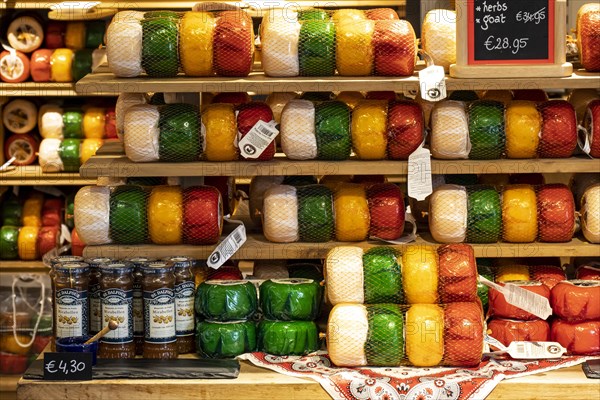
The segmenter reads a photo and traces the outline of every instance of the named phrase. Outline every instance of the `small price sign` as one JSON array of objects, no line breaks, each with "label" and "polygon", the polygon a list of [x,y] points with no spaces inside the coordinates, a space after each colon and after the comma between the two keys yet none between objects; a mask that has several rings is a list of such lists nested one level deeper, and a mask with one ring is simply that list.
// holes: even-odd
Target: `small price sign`
[{"label": "small price sign", "polygon": [[86,352],[58,352],[54,353],[44,353],[44,380],[92,380],[92,353]]}]

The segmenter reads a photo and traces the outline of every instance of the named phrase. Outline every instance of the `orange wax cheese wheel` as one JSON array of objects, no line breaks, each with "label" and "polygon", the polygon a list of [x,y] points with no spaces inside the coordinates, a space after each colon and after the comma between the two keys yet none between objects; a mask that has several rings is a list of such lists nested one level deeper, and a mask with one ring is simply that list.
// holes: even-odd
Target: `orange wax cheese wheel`
[{"label": "orange wax cheese wheel", "polygon": [[148,228],[151,241],[156,244],[167,245],[180,244],[182,240],[183,212],[183,202],[181,188],[178,186],[159,186],[152,189],[148,202],[147,208],[148,218]]},{"label": "orange wax cheese wheel", "polygon": [[83,140],[81,144],[80,151],[80,161],[82,165],[90,158],[95,155],[98,149],[102,146],[104,141],[98,138],[89,138]]},{"label": "orange wax cheese wheel", "polygon": [[410,246],[402,253],[402,281],[405,299],[408,304],[418,304],[416,303],[431,304],[436,303],[438,299],[438,277],[439,273],[438,258],[436,250],[430,246]]},{"label": "orange wax cheese wheel", "polygon": [[375,100],[366,100],[358,103],[352,112],[351,133],[354,150],[358,158],[368,160],[378,160],[385,159],[387,146],[387,102]]},{"label": "orange wax cheese wheel", "polygon": [[537,206],[535,190],[531,185],[509,185],[504,189],[502,199],[503,238],[506,242],[517,243],[524,243],[536,241],[537,233]]},{"label": "orange wax cheese wheel", "polygon": [[185,74],[189,76],[208,76],[213,74],[212,64],[213,60],[213,36],[216,25],[216,21],[212,14],[207,12],[186,12],[182,18],[179,33],[180,61]]},{"label": "orange wax cheese wheel", "polygon": [[22,216],[22,222],[23,226],[30,226],[39,227],[43,224],[41,222],[41,218],[43,203],[43,195],[40,193],[33,193],[30,197],[26,199],[23,205]]},{"label": "orange wax cheese wheel", "polygon": [[64,48],[56,49],[52,55],[51,60],[51,68],[52,80],[56,82],[70,82],[73,80],[71,70],[74,55],[73,50]]},{"label": "orange wax cheese wheel", "polygon": [[441,9],[435,9],[427,12],[422,27],[421,40],[422,46],[424,51],[431,56],[435,64],[443,67],[447,73],[450,65],[456,63],[456,12],[451,10]]},{"label": "orange wax cheese wheel", "polygon": [[205,127],[205,143],[204,156],[207,161],[230,161],[237,160],[238,156],[238,150],[236,141],[237,135],[237,127],[233,104],[218,103],[208,105],[202,113],[202,122]]},{"label": "orange wax cheese wheel", "polygon": [[415,304],[410,307],[406,314],[406,330],[405,334],[406,352],[408,358],[411,364],[418,367],[427,367],[439,365],[442,360],[444,353],[444,340],[443,336],[444,328],[444,312],[440,306],[432,304]]},{"label": "orange wax cheese wheel", "polygon": [[38,236],[39,228],[38,226],[24,226],[19,230],[18,241],[18,252],[20,260],[35,260],[39,258],[37,247],[37,240]]},{"label": "orange wax cheese wheel", "polygon": [[506,129],[506,149],[507,157],[515,159],[532,158],[536,157],[540,138],[541,124],[541,116],[537,109],[536,104],[530,101],[519,100],[508,103],[505,114],[506,122],[505,131]]},{"label": "orange wax cheese wheel", "polygon": [[363,185],[347,183],[342,183],[336,189],[334,196],[335,220],[335,227],[336,237],[338,241],[361,241],[366,239],[368,235],[370,224],[370,217],[366,191]]},{"label": "orange wax cheese wheel", "polygon": [[342,367],[346,366],[351,367],[367,365],[367,360],[365,348],[369,332],[369,324],[368,320],[367,309],[364,305],[343,303],[335,306],[329,314],[327,332],[327,348],[332,362],[336,365]]}]

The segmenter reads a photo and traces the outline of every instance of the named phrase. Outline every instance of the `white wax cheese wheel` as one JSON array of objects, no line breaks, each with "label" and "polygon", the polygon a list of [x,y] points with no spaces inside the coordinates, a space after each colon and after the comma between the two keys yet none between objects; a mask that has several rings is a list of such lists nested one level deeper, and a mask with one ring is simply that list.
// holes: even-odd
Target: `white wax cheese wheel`
[{"label": "white wax cheese wheel", "polygon": [[59,106],[52,104],[45,104],[40,107],[38,114],[38,129],[42,138],[48,138],[63,139],[63,129],[64,125],[63,120],[63,114],[64,110]]},{"label": "white wax cheese wheel", "polygon": [[326,258],[325,265],[326,292],[329,303],[333,305],[341,303],[355,303],[362,304],[364,300],[363,254],[363,249],[353,246],[338,246],[329,251]]},{"label": "white wax cheese wheel", "polygon": [[147,100],[146,95],[142,93],[121,93],[118,98],[115,107],[115,117],[117,130],[117,134],[120,140],[123,141],[124,125],[125,115],[128,108],[135,105],[142,104],[146,104]]},{"label": "white wax cheese wheel", "polygon": [[366,306],[358,304],[338,304],[331,311],[328,319],[327,334],[327,346],[330,358],[333,363],[338,366],[343,367],[365,366],[367,362],[366,354],[364,349],[368,334],[369,326]]},{"label": "white wax cheese wheel", "polygon": [[35,128],[37,121],[37,108],[33,102],[21,99],[16,99],[6,105],[3,110],[3,122],[5,127],[9,130],[15,133],[26,133]]},{"label": "white wax cheese wheel", "polygon": [[150,162],[159,160],[159,142],[160,130],[158,125],[160,117],[158,106],[143,104],[130,107],[126,112],[124,124],[124,147],[127,157],[134,162]]},{"label": "white wax cheese wheel", "polygon": [[448,100],[440,102],[435,105],[432,111],[431,118],[431,152],[434,157],[440,159],[467,159],[471,148],[468,127],[468,120],[464,102]]},{"label": "white wax cheese wheel", "polygon": [[60,157],[59,153],[59,149],[61,145],[61,139],[53,138],[49,138],[47,139],[43,139],[40,144],[38,156],[39,163],[41,167],[43,172],[61,172],[64,168],[63,163]]},{"label": "white wax cheese wheel", "polygon": [[265,236],[269,241],[283,243],[296,242],[299,238],[299,232],[297,215],[298,207],[298,201],[295,187],[287,185],[280,185],[270,188],[265,192],[263,206],[263,231]]},{"label": "white wax cheese wheel", "polygon": [[422,27],[421,42],[424,51],[432,57],[435,64],[443,67],[447,73],[450,65],[456,63],[456,12],[451,10],[441,9],[435,9],[429,11],[426,15]]},{"label": "white wax cheese wheel", "polygon": [[252,276],[257,279],[265,280],[270,279],[288,279],[289,277],[288,269],[286,260],[258,260],[254,262],[253,272]]},{"label": "white wax cheese wheel", "polygon": [[283,151],[289,159],[296,160],[316,159],[317,155],[317,147],[315,129],[315,108],[313,103],[307,100],[295,100],[288,101],[282,113],[280,129],[281,145]]},{"label": "white wax cheese wheel", "polygon": [[281,10],[275,10],[266,15],[267,24],[263,23],[261,31],[261,62],[266,75],[280,77],[298,76],[299,72],[298,44],[301,24],[297,21],[297,13],[293,10],[289,16],[287,12],[285,18],[277,17],[274,15],[282,15]]},{"label": "white wax cheese wheel", "polygon": [[600,185],[593,185],[586,190],[583,196],[581,203],[582,228],[585,238],[592,243],[600,243]]},{"label": "white wax cheese wheel", "polygon": [[37,49],[42,45],[44,38],[44,32],[42,26],[35,18],[27,16],[23,16],[17,18],[11,22],[7,30],[7,38],[11,47],[18,51],[29,53]]},{"label": "white wax cheese wheel", "polygon": [[444,243],[459,243],[465,241],[467,229],[467,193],[465,187],[456,185],[442,185],[431,194],[430,204],[429,223],[432,236],[437,242]]},{"label": "white wax cheese wheel", "polygon": [[274,92],[269,94],[265,102],[271,109],[273,113],[274,119],[277,123],[281,123],[281,115],[284,108],[290,100],[297,98],[297,94],[293,92]]},{"label": "white wax cheese wheel", "polygon": [[283,176],[254,176],[250,182],[249,195],[249,210],[251,219],[257,227],[260,227],[262,223],[261,219],[263,207],[264,193],[270,188],[279,185],[283,182]]},{"label": "white wax cheese wheel", "polygon": [[87,245],[98,245],[107,244],[111,242],[109,234],[110,206],[110,188],[101,186],[85,186],[78,191],[75,197],[74,204],[74,220],[79,238]]},{"label": "white wax cheese wheel", "polygon": [[109,26],[106,33],[106,44],[107,58],[110,70],[118,77],[136,77],[143,73],[142,64],[142,25],[137,19],[125,20],[116,19]]}]

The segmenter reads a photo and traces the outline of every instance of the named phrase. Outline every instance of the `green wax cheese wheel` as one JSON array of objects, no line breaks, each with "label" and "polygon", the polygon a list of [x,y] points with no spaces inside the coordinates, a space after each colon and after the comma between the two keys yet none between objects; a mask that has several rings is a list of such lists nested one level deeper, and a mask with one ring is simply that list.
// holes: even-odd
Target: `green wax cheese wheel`
[{"label": "green wax cheese wheel", "polygon": [[74,203],[75,193],[70,193],[72,194],[67,195],[66,200],[64,221],[68,228],[73,229],[74,227]]},{"label": "green wax cheese wheel", "polygon": [[368,365],[377,366],[397,366],[402,363],[404,356],[404,345],[403,341],[404,323],[403,316],[399,306],[392,304],[379,304],[375,305],[367,305],[368,330],[367,339],[364,347]]},{"label": "green wax cheese wheel", "polygon": [[153,11],[148,11],[144,13],[144,19],[159,18],[168,18],[177,20],[181,18],[180,17],[179,13],[173,11],[165,10],[157,10]]},{"label": "green wax cheese wheel", "polygon": [[208,358],[231,358],[248,352],[252,352],[256,350],[256,327],[254,322],[250,321],[232,321],[228,322],[208,321],[199,321],[196,326],[196,348],[199,355]]},{"label": "green wax cheese wheel", "polygon": [[276,279],[263,282],[260,286],[260,297],[261,307],[265,318],[277,320],[313,320],[318,317],[322,296],[322,287],[318,282],[308,279]]},{"label": "green wax cheese wheel", "polygon": [[83,132],[82,128],[83,118],[83,113],[80,111],[74,111],[65,111],[63,114],[63,132],[64,138],[83,138]]},{"label": "green wax cheese wheel", "polygon": [[325,21],[330,19],[329,14],[326,10],[309,9],[307,10],[300,10],[297,15],[298,21],[320,20]]},{"label": "green wax cheese wheel", "polygon": [[501,233],[502,221],[502,216],[500,196],[494,188],[487,186],[476,186],[468,188],[468,205],[467,228],[467,243],[494,243],[499,241]]},{"label": "green wax cheese wheel", "polygon": [[170,104],[159,107],[159,128],[160,132],[159,139],[159,156],[161,161],[182,162],[186,162],[198,160],[201,152],[200,133],[200,116],[198,107],[190,104]]},{"label": "green wax cheese wheel", "polygon": [[178,71],[178,24],[176,20],[166,17],[161,18],[147,19],[142,20],[142,67],[150,77],[173,77],[177,75]]},{"label": "green wax cheese wheel", "polygon": [[104,37],[105,29],[105,24],[104,20],[94,20],[86,22],[86,42],[85,47],[89,49],[95,49],[102,45]]},{"label": "green wax cheese wheel", "polygon": [[313,176],[299,175],[297,176],[289,176],[285,177],[282,183],[282,185],[288,185],[292,186],[297,187],[308,185],[313,185],[318,183],[317,179]]},{"label": "green wax cheese wheel", "polygon": [[6,200],[2,204],[2,224],[4,225],[17,226],[21,225],[22,207],[17,198],[12,196]]},{"label": "green wax cheese wheel", "polygon": [[258,350],[275,355],[304,355],[319,350],[319,342],[317,326],[313,321],[280,321],[262,320],[258,327]]},{"label": "green wax cheese wheel", "polygon": [[16,226],[2,226],[0,229],[0,259],[10,260],[19,258],[18,251],[18,244],[19,228]]},{"label": "green wax cheese wheel", "polygon": [[302,24],[299,35],[299,43],[298,47],[300,76],[332,76],[335,72],[335,26],[333,22],[314,20],[302,22]]},{"label": "green wax cheese wheel", "polygon": [[81,139],[64,139],[61,143],[58,152],[60,158],[63,164],[65,172],[78,172],[80,167],[80,153]]},{"label": "green wax cheese wheel", "polygon": [[92,65],[93,61],[92,56],[93,49],[82,49],[75,52],[73,59],[71,73],[72,71],[73,80],[77,81],[92,72]]},{"label": "green wax cheese wheel", "polygon": [[307,242],[326,242],[332,239],[334,231],[334,221],[333,194],[331,190],[323,185],[309,185],[297,187],[298,205],[298,212],[297,216],[298,220],[300,241]]},{"label": "green wax cheese wheel", "polygon": [[479,100],[469,104],[469,133],[471,145],[471,150],[469,154],[469,159],[499,159],[504,151],[505,143],[504,106],[501,102],[486,100]]},{"label": "green wax cheese wheel", "polygon": [[363,254],[364,294],[364,302],[368,304],[379,303],[402,303],[402,279],[400,262],[401,258],[397,251],[389,247],[376,247],[368,250]]},{"label": "green wax cheese wheel", "polygon": [[110,197],[110,217],[109,221],[110,231],[110,235],[113,241],[119,244],[137,244],[144,243],[148,237],[146,193],[140,186],[123,185],[115,188]]},{"label": "green wax cheese wheel", "polygon": [[295,279],[300,278],[307,279],[311,279],[320,282],[324,279],[322,271],[319,265],[306,262],[307,263],[301,262],[303,263],[296,263],[288,264],[288,272],[289,278]]},{"label": "green wax cheese wheel", "polygon": [[233,280],[212,280],[201,283],[197,290],[195,300],[195,311],[206,318],[219,321],[240,320],[250,318],[254,315],[257,310],[257,294],[255,286],[251,283],[247,281]]},{"label": "green wax cheese wheel", "polygon": [[340,101],[332,101],[321,103],[315,105],[315,130],[318,153],[318,158],[322,160],[344,160],[350,157],[352,142],[351,144],[350,122],[351,110],[346,104]]}]

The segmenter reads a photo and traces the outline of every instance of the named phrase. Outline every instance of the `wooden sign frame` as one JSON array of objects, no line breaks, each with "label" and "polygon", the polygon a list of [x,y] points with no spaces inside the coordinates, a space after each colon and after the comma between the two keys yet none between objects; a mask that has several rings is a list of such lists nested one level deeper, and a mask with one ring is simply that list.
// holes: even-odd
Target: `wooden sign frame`
[{"label": "wooden sign frame", "polygon": [[457,63],[450,66],[450,76],[457,78],[484,78],[488,79],[499,78],[526,77],[559,77],[570,76],[573,71],[572,63],[566,63],[566,12],[567,8],[566,0],[548,0],[553,5],[549,6],[548,59],[510,60],[475,60],[474,55],[474,24],[468,22],[474,18],[473,8],[475,0],[456,0],[457,24]]}]

